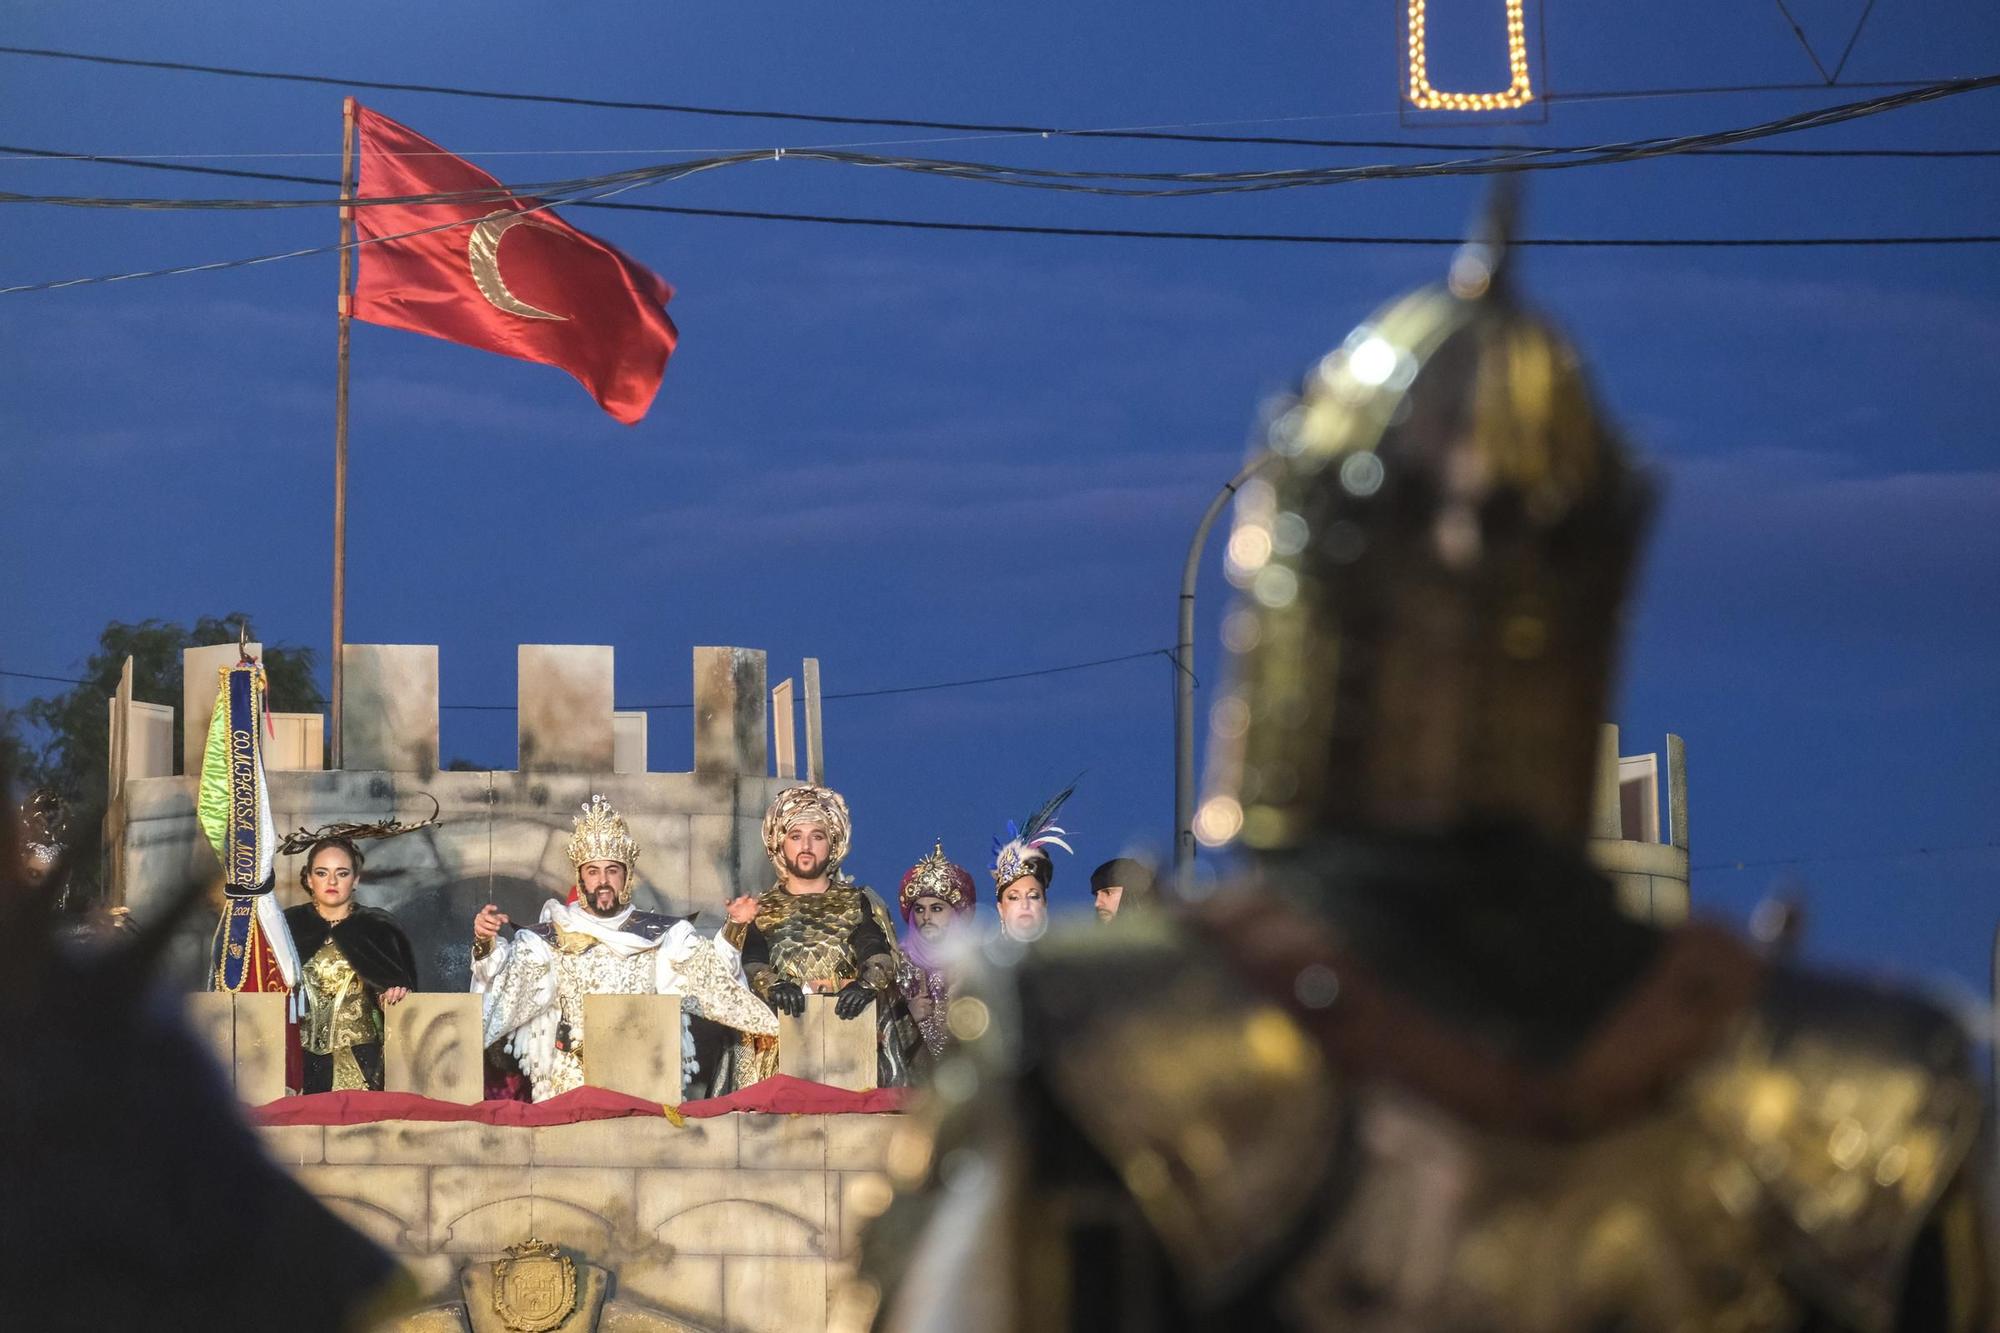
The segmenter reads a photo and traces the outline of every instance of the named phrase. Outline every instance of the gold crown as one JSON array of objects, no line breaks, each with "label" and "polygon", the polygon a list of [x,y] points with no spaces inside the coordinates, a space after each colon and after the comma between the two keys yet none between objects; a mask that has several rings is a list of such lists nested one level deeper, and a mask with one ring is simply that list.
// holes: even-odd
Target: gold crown
[{"label": "gold crown", "polygon": [[582,807],[568,843],[569,860],[578,868],[592,861],[615,861],[623,863],[630,870],[639,858],[639,847],[624,818],[613,810],[601,795],[593,795],[590,802]]}]

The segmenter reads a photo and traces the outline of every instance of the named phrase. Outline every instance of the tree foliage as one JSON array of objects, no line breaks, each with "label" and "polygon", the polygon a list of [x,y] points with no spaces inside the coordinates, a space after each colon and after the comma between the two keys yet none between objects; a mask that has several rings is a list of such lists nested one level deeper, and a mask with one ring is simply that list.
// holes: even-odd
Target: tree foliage
[{"label": "tree foliage", "polygon": [[24,737],[19,712],[0,704],[0,803],[21,798],[32,783],[36,771],[35,754]]},{"label": "tree foliage", "polygon": [[[191,647],[234,642],[242,625],[252,640],[258,639],[247,615],[234,615],[200,618],[191,626],[151,618],[136,624],[112,622],[101,632],[96,649],[84,664],[81,683],[60,694],[31,700],[19,711],[45,738],[32,771],[37,784],[57,791],[69,805],[68,841],[75,850],[72,898],[90,901],[96,897],[102,876],[94,846],[100,839],[108,792],[109,728],[107,700],[115,694],[126,657],[134,662],[133,698],[175,707],[173,754],[182,753],[182,650]],[[315,652],[309,647],[267,643],[262,657],[269,685],[269,708],[281,712],[322,712],[326,700],[314,680]]]}]

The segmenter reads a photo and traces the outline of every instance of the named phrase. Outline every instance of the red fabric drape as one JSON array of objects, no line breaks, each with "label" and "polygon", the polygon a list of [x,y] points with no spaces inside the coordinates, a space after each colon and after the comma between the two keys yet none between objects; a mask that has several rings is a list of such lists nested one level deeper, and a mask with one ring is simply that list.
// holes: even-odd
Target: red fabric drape
[{"label": "red fabric drape", "polygon": [[506,1126],[545,1126],[633,1116],[663,1116],[671,1110],[686,1118],[704,1118],[735,1112],[786,1114],[882,1113],[905,1110],[910,1092],[906,1089],[884,1089],[857,1093],[778,1074],[747,1089],[722,1097],[681,1103],[677,1108],[601,1088],[583,1087],[541,1103],[495,1100],[468,1105],[444,1102],[405,1092],[342,1091],[282,1098],[251,1109],[248,1117],[258,1125],[349,1125],[388,1120],[469,1121]]}]

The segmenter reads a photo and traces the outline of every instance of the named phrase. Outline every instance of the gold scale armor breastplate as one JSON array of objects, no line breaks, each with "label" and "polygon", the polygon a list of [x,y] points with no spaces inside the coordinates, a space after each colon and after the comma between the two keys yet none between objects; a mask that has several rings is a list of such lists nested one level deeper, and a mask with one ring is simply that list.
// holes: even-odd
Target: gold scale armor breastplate
[{"label": "gold scale armor breastplate", "polygon": [[855,957],[851,938],[871,910],[864,893],[852,883],[831,883],[823,893],[795,895],[778,886],[762,895],[755,924],[768,942],[770,965],[779,978],[809,987],[816,983],[843,983],[856,977],[861,960]]}]

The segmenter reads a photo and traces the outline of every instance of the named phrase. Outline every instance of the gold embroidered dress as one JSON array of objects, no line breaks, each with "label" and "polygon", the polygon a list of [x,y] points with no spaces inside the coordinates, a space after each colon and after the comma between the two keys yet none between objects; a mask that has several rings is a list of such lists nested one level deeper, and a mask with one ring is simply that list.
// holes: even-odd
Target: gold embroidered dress
[{"label": "gold embroidered dress", "polygon": [[383,1087],[385,1021],[380,996],[389,991],[418,989],[417,967],[408,939],[388,912],[355,903],[337,920],[327,920],[311,902],[284,911],[288,940],[302,961],[294,1000],[302,1055],[301,1092],[379,1090]]},{"label": "gold embroidered dress", "polygon": [[330,938],[304,966],[302,986],[306,1003],[306,1016],[301,1025],[301,1041],[306,1052],[333,1057],[333,1090],[362,1090],[370,1086],[352,1051],[353,1046],[380,1043],[382,1014],[354,969]]}]

